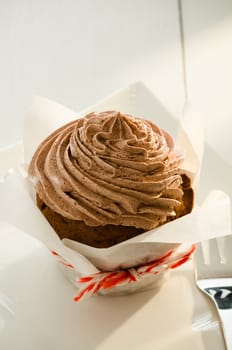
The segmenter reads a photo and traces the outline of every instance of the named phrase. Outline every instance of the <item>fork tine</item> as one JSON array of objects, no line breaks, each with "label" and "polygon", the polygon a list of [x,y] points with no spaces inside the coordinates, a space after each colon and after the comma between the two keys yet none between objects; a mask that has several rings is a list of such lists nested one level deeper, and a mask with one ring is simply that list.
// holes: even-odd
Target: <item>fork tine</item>
[{"label": "fork tine", "polygon": [[197,248],[194,254],[196,262],[200,264],[200,265],[204,264],[203,254],[201,244],[202,243],[198,243],[197,246]]},{"label": "fork tine", "polygon": [[209,245],[209,241],[203,241],[201,242],[201,246],[203,257],[203,262],[205,265],[209,265],[210,264],[210,260]]},{"label": "fork tine", "polygon": [[226,245],[226,237],[219,237],[217,238],[216,239],[218,248],[220,257],[220,263],[225,264],[227,262]]},{"label": "fork tine", "polygon": [[208,241],[209,243],[209,262],[211,263],[220,264],[220,259],[221,261],[219,250],[218,243],[216,239],[212,239]]},{"label": "fork tine", "polygon": [[223,238],[225,238],[225,249],[224,251],[226,262],[227,263],[231,264],[231,268],[232,266],[232,235],[229,235]]},{"label": "fork tine", "polygon": [[202,271],[203,271],[204,267],[204,259],[203,254],[202,247],[201,243],[198,243],[197,246],[197,248],[194,254],[194,263],[196,266],[195,272],[197,275],[199,279]]}]

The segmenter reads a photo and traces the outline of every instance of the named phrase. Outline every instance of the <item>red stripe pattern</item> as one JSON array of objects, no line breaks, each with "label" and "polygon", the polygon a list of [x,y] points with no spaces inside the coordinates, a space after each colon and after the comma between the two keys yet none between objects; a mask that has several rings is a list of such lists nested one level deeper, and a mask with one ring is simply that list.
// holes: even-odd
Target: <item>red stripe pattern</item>
[{"label": "red stripe pattern", "polygon": [[[137,282],[146,276],[150,275],[156,275],[169,269],[174,269],[182,265],[190,259],[196,248],[196,247],[193,243],[187,251],[182,252],[170,251],[160,258],[153,261],[147,264],[141,265],[133,268],[122,270],[107,272],[101,271],[92,275],[78,277],[75,284],[79,289],[79,293],[74,297],[74,301],[78,302],[82,300],[95,294],[101,290],[104,290],[114,288],[117,286],[122,286],[129,283],[133,283]],[[58,258],[60,263],[64,265],[66,268],[74,270],[74,266],[69,263],[62,258],[57,252],[53,251],[52,250],[52,254]]]}]

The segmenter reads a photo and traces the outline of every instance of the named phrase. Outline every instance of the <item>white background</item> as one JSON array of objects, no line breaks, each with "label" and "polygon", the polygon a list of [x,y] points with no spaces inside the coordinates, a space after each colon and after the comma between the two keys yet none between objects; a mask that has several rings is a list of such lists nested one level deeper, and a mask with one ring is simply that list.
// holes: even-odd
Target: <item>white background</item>
[{"label": "white background", "polygon": [[[162,104],[177,118],[181,113],[184,97],[182,78],[181,53],[177,0],[27,0],[0,0],[0,147],[11,144],[21,139],[22,133],[23,118],[33,94],[43,95],[77,111],[92,104],[115,90],[138,80],[143,80],[153,91]],[[232,98],[232,0],[183,0],[184,27],[186,42],[187,74],[190,97],[195,109],[200,111],[204,122],[207,141],[232,164],[230,153],[232,146],[231,134]]]}]

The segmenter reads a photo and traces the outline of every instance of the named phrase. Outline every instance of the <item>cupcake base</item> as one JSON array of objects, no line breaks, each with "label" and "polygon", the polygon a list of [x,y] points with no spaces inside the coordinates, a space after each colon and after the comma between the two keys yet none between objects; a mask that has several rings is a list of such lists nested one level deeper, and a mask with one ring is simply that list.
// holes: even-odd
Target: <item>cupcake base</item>
[{"label": "cupcake base", "polygon": [[[42,201],[37,194],[37,205],[43,214],[61,239],[66,238],[71,239],[90,246],[98,248],[106,248],[136,236],[144,232],[144,229],[130,226],[116,225],[109,225],[92,227],[87,225],[82,221],[68,219],[53,211]],[[183,182],[181,186],[184,194],[183,196],[181,205],[176,209],[176,218],[187,214],[191,212],[193,204],[193,192],[190,180],[184,173],[182,177]],[[170,216],[166,222],[173,220]]]},{"label": "cupcake base", "polygon": [[133,237],[144,232],[144,230],[139,228],[124,226],[109,225],[92,227],[87,225],[82,221],[68,219],[55,212],[48,207],[37,195],[37,205],[43,214],[61,239],[68,238],[79,242],[85,244],[95,247],[100,248],[105,248],[116,244]]}]

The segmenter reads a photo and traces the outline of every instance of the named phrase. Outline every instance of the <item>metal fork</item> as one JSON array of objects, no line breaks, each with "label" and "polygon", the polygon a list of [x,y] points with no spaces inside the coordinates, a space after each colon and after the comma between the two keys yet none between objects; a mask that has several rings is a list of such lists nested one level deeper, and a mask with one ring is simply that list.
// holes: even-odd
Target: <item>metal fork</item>
[{"label": "metal fork", "polygon": [[198,244],[194,259],[196,284],[202,291],[214,301],[220,319],[226,347],[227,350],[232,350],[232,235],[227,236],[202,242]]}]

